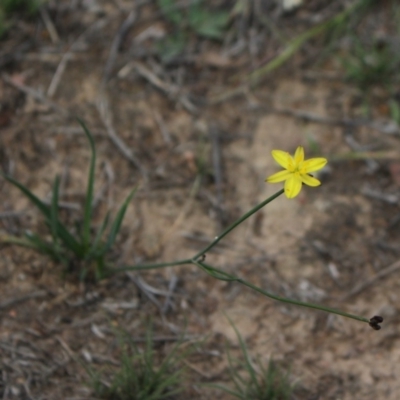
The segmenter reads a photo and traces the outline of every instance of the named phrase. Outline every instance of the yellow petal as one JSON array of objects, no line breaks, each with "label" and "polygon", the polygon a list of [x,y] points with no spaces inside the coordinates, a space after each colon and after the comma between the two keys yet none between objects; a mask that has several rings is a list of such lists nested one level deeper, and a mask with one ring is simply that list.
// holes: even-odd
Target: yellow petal
[{"label": "yellow petal", "polygon": [[285,169],[288,169],[293,161],[293,160],[289,153],[279,150],[273,150],[272,153],[271,153],[274,159],[279,165]]},{"label": "yellow petal", "polygon": [[300,146],[298,147],[297,148],[294,156],[294,160],[297,165],[300,163],[304,161],[304,148],[301,146]]},{"label": "yellow petal", "polygon": [[327,159],[323,158],[313,158],[303,162],[301,166],[301,173],[305,173],[307,174],[311,172],[314,172],[322,168],[326,165],[327,161]]},{"label": "yellow petal", "polygon": [[301,181],[300,177],[297,176],[293,174],[286,180],[284,187],[284,191],[287,198],[292,198],[296,197],[299,193],[301,189],[302,185],[302,181]]},{"label": "yellow petal", "polygon": [[307,174],[303,175],[301,175],[301,179],[303,183],[309,186],[315,187],[320,185],[321,183],[319,180]]},{"label": "yellow petal", "polygon": [[289,178],[292,174],[292,173],[286,170],[284,170],[270,176],[265,180],[270,183],[275,183],[283,181]]}]

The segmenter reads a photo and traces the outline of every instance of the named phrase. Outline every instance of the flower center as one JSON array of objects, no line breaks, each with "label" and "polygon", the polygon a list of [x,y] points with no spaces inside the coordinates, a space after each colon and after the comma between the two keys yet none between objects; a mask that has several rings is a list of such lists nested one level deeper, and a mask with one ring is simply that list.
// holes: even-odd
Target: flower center
[{"label": "flower center", "polygon": [[306,174],[306,172],[303,164],[305,163],[301,162],[299,163],[295,163],[294,165],[290,165],[291,169],[290,173],[291,172],[297,175],[302,175]]}]

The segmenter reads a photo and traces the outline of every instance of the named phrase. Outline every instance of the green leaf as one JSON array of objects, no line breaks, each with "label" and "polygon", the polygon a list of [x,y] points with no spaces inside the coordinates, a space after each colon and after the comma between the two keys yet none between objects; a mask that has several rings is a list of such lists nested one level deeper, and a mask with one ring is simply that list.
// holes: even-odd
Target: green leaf
[{"label": "green leaf", "polygon": [[28,13],[28,14],[32,14],[36,12],[39,8],[41,2],[38,0],[1,0],[1,4],[0,7],[1,7],[8,13],[15,11],[24,11]]},{"label": "green leaf", "polygon": [[136,186],[130,193],[122,205],[117,214],[111,226],[110,233],[109,231],[108,239],[100,254],[103,255],[110,250],[114,243],[119,230],[123,220],[127,208],[129,204],[129,203],[136,192],[138,187]]},{"label": "green leaf", "polygon": [[59,176],[57,176],[54,183],[53,187],[53,191],[51,203],[50,216],[50,220],[51,230],[53,237],[54,241],[57,242],[58,238],[57,226],[58,224],[58,210],[59,188],[59,180],[60,182]]},{"label": "green leaf", "polygon": [[241,392],[232,390],[229,388],[223,385],[218,384],[214,384],[210,383],[212,384],[204,384],[204,386],[212,388],[221,390],[237,398],[242,399],[243,399]]},{"label": "green leaf", "polygon": [[97,232],[95,239],[91,247],[91,248],[86,257],[86,259],[90,259],[92,257],[98,252],[98,249],[101,245],[101,239],[108,225],[110,216],[110,212],[107,212],[106,216],[103,221]]},{"label": "green leaf", "polygon": [[2,174],[3,177],[23,192],[29,199],[42,213],[45,217],[45,218],[49,219],[50,217],[50,211],[48,206],[44,203],[23,185],[18,182],[8,175]]},{"label": "green leaf", "polygon": [[[14,179],[9,176],[2,174],[4,178],[15,186],[36,206],[42,213],[45,217],[47,222],[51,225],[51,212],[49,207],[44,203],[28,189],[23,185]],[[58,236],[69,249],[78,255],[81,254],[81,246],[76,240],[68,231],[62,223],[58,221],[57,226],[57,232]]]},{"label": "green leaf", "polygon": [[223,35],[225,29],[229,21],[229,12],[215,12],[213,13],[206,10],[199,5],[195,5],[190,8],[189,13],[189,23],[192,28],[200,35],[208,38],[215,39],[220,39]]},{"label": "green leaf", "polygon": [[49,243],[41,238],[40,236],[34,233],[28,232],[26,233],[25,234],[26,240],[30,241],[31,245],[30,247],[31,247],[40,252],[46,254],[51,257],[57,260],[61,261],[65,261],[65,259],[63,259],[58,251],[52,243]]},{"label": "green leaf", "polygon": [[91,157],[87,187],[85,203],[84,209],[83,226],[82,236],[83,244],[84,251],[87,251],[90,243],[90,230],[92,211],[93,198],[94,188],[94,174],[96,159],[96,152],[95,147],[94,140],[92,135],[82,120],[78,118],[78,121],[82,127],[88,139],[90,145],[91,151]]},{"label": "green leaf", "polygon": [[53,250],[56,255],[57,253],[57,259],[61,260],[62,259],[59,246],[59,238],[58,229],[57,229],[60,224],[58,220],[58,211],[59,189],[59,180],[60,182],[59,176],[57,176],[54,183],[53,187],[53,191],[51,203],[50,216],[50,226],[53,238]]},{"label": "green leaf", "polygon": [[175,34],[170,35],[166,38],[162,40],[157,43],[157,51],[163,63],[168,63],[176,57],[180,55],[183,51],[187,42],[185,34],[181,30]]},{"label": "green leaf", "polygon": [[1,236],[0,240],[2,244],[14,244],[25,247],[33,249],[38,251],[42,251],[30,237],[29,237],[27,233],[25,238],[21,238],[9,235]]},{"label": "green leaf", "polygon": [[257,388],[259,392],[260,388],[258,381],[256,372],[252,364],[252,362],[248,353],[246,345],[243,339],[235,325],[231,319],[227,316],[227,318],[235,332],[238,339],[243,354],[245,358],[245,363],[247,372],[249,373],[250,379],[253,385],[257,386]]},{"label": "green leaf", "polygon": [[96,262],[95,275],[96,280],[98,281],[102,280],[105,276],[104,269],[105,271],[105,262],[104,257],[98,257]]},{"label": "green leaf", "polygon": [[158,0],[157,3],[165,17],[173,23],[178,25],[181,24],[184,18],[182,13],[178,10],[176,5],[175,4],[175,0]]}]

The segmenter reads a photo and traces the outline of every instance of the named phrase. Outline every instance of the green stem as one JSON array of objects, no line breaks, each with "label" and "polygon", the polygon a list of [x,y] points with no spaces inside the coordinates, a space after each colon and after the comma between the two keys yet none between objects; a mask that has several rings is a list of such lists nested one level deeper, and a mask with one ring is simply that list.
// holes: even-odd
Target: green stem
[{"label": "green stem", "polygon": [[229,233],[241,223],[263,207],[284,193],[284,189],[282,189],[276,193],[259,204],[246,213],[227,228],[218,236],[207,246],[202,250],[195,255],[192,259],[196,260],[203,255],[213,247]]},{"label": "green stem", "polygon": [[201,269],[209,275],[219,280],[226,281],[236,281],[237,279],[236,277],[230,274],[223,271],[217,269],[211,266],[200,261],[192,260],[192,263]]},{"label": "green stem", "polygon": [[78,118],[78,121],[83,129],[88,139],[90,146],[91,151],[91,155],[88,178],[86,194],[84,209],[84,213],[82,233],[82,239],[83,253],[86,253],[88,251],[90,244],[90,232],[91,218],[93,211],[93,199],[95,174],[96,156],[96,150],[94,141],[93,137],[91,133],[82,120]]},{"label": "green stem", "polygon": [[192,260],[192,264],[197,266],[215,278],[221,280],[228,281],[237,282],[254,290],[264,295],[265,296],[278,301],[303,307],[315,309],[338,315],[349,318],[366,323],[370,323],[370,320],[366,318],[351,314],[335,309],[311,303],[304,302],[290,299],[285,297],[281,297],[270,293],[259,287],[243,279],[237,277],[233,275],[227,273],[203,262],[199,261]]},{"label": "green stem", "polygon": [[182,259],[184,260],[180,260],[169,262],[160,263],[146,264],[139,264],[131,266],[124,266],[117,268],[109,268],[108,271],[112,273],[115,273],[124,271],[137,270],[144,270],[157,269],[172,266],[188,264],[192,264],[192,260],[190,259]]}]

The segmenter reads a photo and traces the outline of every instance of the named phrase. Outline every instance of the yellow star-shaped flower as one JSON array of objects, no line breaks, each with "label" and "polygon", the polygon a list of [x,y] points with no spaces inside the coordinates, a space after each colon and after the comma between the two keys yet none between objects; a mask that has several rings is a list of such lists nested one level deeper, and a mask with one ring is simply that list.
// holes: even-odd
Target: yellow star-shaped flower
[{"label": "yellow star-shaped flower", "polygon": [[272,150],[272,156],[276,162],[285,169],[268,177],[265,182],[274,183],[285,181],[284,191],[287,198],[293,198],[297,196],[301,190],[303,183],[309,186],[315,187],[321,184],[319,180],[311,176],[310,173],[319,170],[325,166],[328,160],[324,158],[312,158],[308,160],[304,160],[304,149],[300,145],[296,150],[293,158],[289,153],[279,150]]}]

